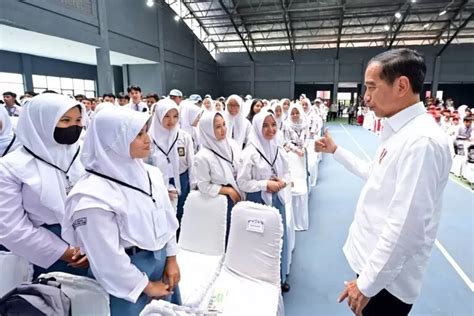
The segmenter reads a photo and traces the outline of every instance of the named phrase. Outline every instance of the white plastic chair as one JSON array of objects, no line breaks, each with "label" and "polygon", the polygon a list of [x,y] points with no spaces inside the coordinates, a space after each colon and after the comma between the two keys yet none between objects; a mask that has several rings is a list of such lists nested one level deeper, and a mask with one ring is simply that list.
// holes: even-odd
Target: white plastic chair
[{"label": "white plastic chair", "polygon": [[293,211],[295,228],[297,231],[306,230],[309,228],[308,192],[307,176],[305,158],[299,156],[295,153],[289,151],[288,155],[291,179],[293,184],[292,189],[292,207]]},{"label": "white plastic chair", "polygon": [[211,197],[198,191],[191,191],[185,201],[179,242],[180,251],[177,256],[178,263],[180,267],[181,276],[181,280],[179,284],[183,306],[199,306],[210,287],[220,272],[225,251],[225,243],[227,212],[227,199],[222,195],[215,197]]},{"label": "white plastic chair", "polygon": [[79,276],[61,272],[52,272],[39,275],[42,278],[54,277],[61,285],[62,290],[71,300],[71,316],[90,316],[94,315],[101,316],[110,316],[110,302],[109,295],[100,285],[97,281],[89,277]]},{"label": "white plastic chair", "polygon": [[205,316],[217,315],[212,313],[208,313],[192,307],[179,306],[163,300],[152,300],[142,311],[138,316],[202,316],[207,315]]},{"label": "white plastic chair", "polygon": [[280,257],[282,246],[283,227],[281,217],[277,209],[267,206],[250,202],[240,202],[234,206],[227,250],[223,268],[212,289],[211,305],[222,315],[244,315],[248,316],[275,315],[283,315],[284,311],[281,298],[280,279]]},{"label": "white plastic chair", "polygon": [[33,266],[27,260],[12,253],[7,251],[0,251],[0,297],[1,297],[14,288],[20,285],[24,282],[28,282],[32,281],[33,273]]}]

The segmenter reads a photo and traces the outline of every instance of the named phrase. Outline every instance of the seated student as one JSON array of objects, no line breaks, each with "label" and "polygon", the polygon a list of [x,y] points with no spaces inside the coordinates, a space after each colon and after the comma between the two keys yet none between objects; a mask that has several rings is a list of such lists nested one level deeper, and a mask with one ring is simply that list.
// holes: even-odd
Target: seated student
[{"label": "seated student", "polygon": [[468,140],[473,136],[471,136],[473,131],[472,126],[472,120],[471,116],[465,116],[463,120],[463,126],[459,127],[459,128],[456,139],[461,140]]},{"label": "seated student", "polygon": [[152,149],[150,158],[151,164],[159,168],[163,174],[164,178],[164,182],[168,185],[171,200],[177,200],[177,218],[180,223],[183,212],[184,203],[189,193],[191,184],[194,184],[193,162],[194,158],[194,148],[191,136],[186,132],[179,128],[179,109],[175,102],[170,99],[162,99],[157,103],[150,130],[150,134],[152,143]]},{"label": "seated student", "polygon": [[177,287],[180,277],[176,256],[178,249],[175,235],[178,223],[166,192],[161,173],[158,168],[146,164],[141,160],[149,156],[151,143],[147,131],[149,118],[148,114],[120,108],[116,109],[105,108],[96,115],[87,133],[81,158],[87,172],[77,183],[69,195],[65,205],[66,211],[63,223],[63,237],[75,245],[79,245],[90,260],[91,272],[93,276],[110,295],[111,316],[124,315],[138,315],[151,298],[165,298],[174,292],[173,303],[179,303],[179,291]]},{"label": "seated student", "polygon": [[231,210],[233,206],[243,198],[243,196],[238,187],[236,182],[237,172],[239,168],[239,162],[241,149],[239,145],[233,140],[227,137],[226,125],[223,116],[217,112],[205,111],[201,118],[199,126],[201,144],[201,148],[195,157],[194,167],[197,186],[200,192],[214,197],[220,194],[225,195],[228,201],[227,218],[226,245],[227,243],[231,217]]},{"label": "seated student", "polygon": [[242,151],[242,163],[239,169],[237,181],[239,188],[246,193],[246,200],[272,206],[278,209],[282,217],[284,231],[281,262],[281,282],[283,291],[289,291],[289,286],[286,282],[286,278],[289,273],[288,268],[288,245],[285,204],[290,201],[287,201],[288,197],[284,189],[290,181],[288,161],[286,154],[282,147],[278,145],[276,138],[277,130],[277,124],[274,115],[267,111],[263,111],[254,117],[252,124],[254,130],[248,146]]},{"label": "seated student", "polygon": [[288,118],[285,122],[285,126],[283,131],[284,135],[285,143],[284,147],[287,152],[291,151],[302,157],[304,156],[304,152],[309,134],[309,127],[302,106],[296,103],[291,106],[289,111],[290,113]]},{"label": "seated student", "polygon": [[243,102],[241,98],[237,95],[232,95],[228,97],[225,105],[224,116],[226,123],[227,133],[227,137],[235,140],[242,149],[245,145],[248,141],[252,128],[251,123],[244,117],[243,108]]},{"label": "seated student", "polygon": [[21,145],[17,138],[13,130],[12,126],[12,122],[8,113],[4,106],[0,105],[0,157],[2,157],[9,153],[13,151]]},{"label": "seated student", "polygon": [[208,97],[205,97],[202,103],[201,107],[203,110],[214,111],[215,107],[215,101]]},{"label": "seated student", "polygon": [[61,238],[61,223],[64,213],[64,202],[68,193],[85,170],[77,157],[79,153],[78,139],[82,129],[82,120],[86,115],[81,103],[60,94],[42,94],[31,99],[25,106],[18,122],[17,137],[23,146],[0,159],[0,243],[15,254],[24,258],[34,264],[34,276],[51,271],[59,271],[77,274],[85,274],[88,270],[75,268],[87,267],[87,257],[80,258],[79,253]]}]

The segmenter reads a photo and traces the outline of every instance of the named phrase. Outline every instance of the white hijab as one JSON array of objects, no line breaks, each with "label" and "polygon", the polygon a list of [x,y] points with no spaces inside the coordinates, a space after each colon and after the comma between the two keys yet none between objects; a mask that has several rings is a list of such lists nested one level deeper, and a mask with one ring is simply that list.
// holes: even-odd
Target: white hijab
[{"label": "white hijab", "polygon": [[[278,145],[277,134],[270,140],[266,140],[263,135],[263,128],[264,120],[268,117],[272,117],[276,123],[275,117],[273,114],[267,111],[262,111],[254,117],[252,122],[254,133],[251,133],[250,142],[266,159],[270,163],[265,163],[265,167],[273,174],[272,168],[269,164],[274,162],[273,168],[278,178],[283,179],[285,174],[284,163],[283,148]],[[261,194],[263,200],[270,205],[272,204],[272,194],[266,191],[262,191]],[[285,203],[286,197],[282,189],[278,194],[281,200]]]},{"label": "white hijab", "polygon": [[[74,246],[79,245],[74,232],[72,220],[75,212],[90,208],[99,208],[116,213],[120,232],[120,238],[141,248],[154,251],[160,249],[174,234],[178,226],[176,219],[161,179],[161,174],[153,166],[146,166],[142,159],[135,159],[130,156],[130,145],[148,121],[150,117],[147,113],[132,111],[126,108],[114,108],[106,107],[97,114],[91,124],[85,140],[83,153],[81,157],[86,169],[90,169],[143,190],[147,194],[152,194],[156,202],[141,192],[129,188],[109,180],[105,186],[101,178],[88,173],[78,182],[71,192],[66,203],[66,212],[63,224],[63,238]],[[154,188],[150,193],[150,180]]]},{"label": "white hijab", "polygon": [[[280,130],[282,129],[284,113],[282,104],[278,101],[275,101],[272,106],[272,110],[274,113],[275,119],[277,123],[278,129]],[[276,116],[277,108],[280,107],[281,109],[281,114],[280,118],[277,118]]]},{"label": "white hijab", "polygon": [[[227,137],[233,139],[241,146],[244,144],[246,135],[246,129],[247,125],[245,124],[249,121],[245,117],[243,111],[243,101],[240,96],[234,94],[234,95],[229,96],[226,102],[226,108],[224,114],[224,118],[226,122],[227,130]],[[228,108],[229,101],[233,99],[236,100],[239,106],[239,111],[237,115],[233,116],[229,113]],[[234,133],[234,137],[232,137],[232,133]]]},{"label": "white hijab", "polygon": [[[215,101],[210,98],[205,98],[202,103],[201,108],[202,110],[213,111],[215,110]],[[208,108],[203,104],[208,100],[210,103],[210,107]]]},{"label": "white hijab", "polygon": [[[306,115],[302,107],[299,103],[295,103],[290,106],[288,113],[288,117],[286,121],[289,127],[299,134],[307,128],[308,126]],[[297,109],[300,115],[299,121],[295,123],[295,122],[292,121],[291,116],[293,109]]]},{"label": "white hijab", "polygon": [[[14,134],[12,126],[12,123],[7,111],[3,105],[1,105],[0,108],[0,121],[1,125],[0,134],[0,157],[13,140]],[[11,152],[13,148],[14,150],[13,145],[10,149]]]},{"label": "white hijab", "polygon": [[[192,102],[187,100],[182,100],[179,106],[179,110],[180,120],[179,119],[180,127],[181,129],[192,135],[193,131],[193,127],[192,124],[196,118],[198,113],[202,111],[201,107],[200,107],[196,105]],[[158,102],[157,106],[159,107],[160,103]]]},{"label": "white hijab", "polygon": [[[150,128],[150,134],[154,148],[154,151],[158,160],[157,164],[162,172],[166,175],[168,174],[168,162],[165,154],[162,153],[162,149],[166,154],[170,151],[168,155],[171,164],[172,172],[176,188],[179,194],[181,191],[179,173],[179,157],[177,149],[177,143],[174,141],[178,138],[179,128],[177,123],[173,129],[169,130],[162,125],[163,119],[168,112],[174,109],[179,113],[179,108],[173,100],[169,99],[162,99],[157,104]],[[161,151],[157,146],[157,145],[161,148]]]},{"label": "white hijab", "polygon": [[[232,160],[235,169],[238,165],[237,156],[238,153],[232,152],[228,137],[220,141],[215,137],[214,124],[214,120],[217,115],[222,115],[214,111],[205,111],[202,116],[199,125],[201,146],[215,152],[228,160]],[[224,171],[223,177],[224,177],[223,181],[231,185],[235,190],[239,190],[236,182],[234,178],[234,171],[229,163],[221,158],[217,157],[217,159],[221,167]]]},{"label": "white hijab", "polygon": [[[17,175],[23,183],[32,184],[32,189],[39,197],[42,205],[54,212],[60,224],[64,213],[64,203],[66,199],[66,188],[75,183],[84,172],[84,168],[78,158],[70,165],[79,149],[79,144],[66,145],[57,143],[54,139],[54,131],[59,120],[67,111],[76,106],[80,106],[83,119],[87,116],[84,106],[79,102],[66,96],[58,94],[41,94],[26,102],[19,118],[17,129],[17,136],[21,144],[46,161],[65,171],[70,168],[67,174],[69,178],[69,184],[64,173],[31,156],[35,160],[35,168],[27,170],[22,166],[10,164],[10,168],[15,169]],[[38,185],[36,180],[38,176],[41,180]],[[23,148],[24,155],[30,156]]]}]

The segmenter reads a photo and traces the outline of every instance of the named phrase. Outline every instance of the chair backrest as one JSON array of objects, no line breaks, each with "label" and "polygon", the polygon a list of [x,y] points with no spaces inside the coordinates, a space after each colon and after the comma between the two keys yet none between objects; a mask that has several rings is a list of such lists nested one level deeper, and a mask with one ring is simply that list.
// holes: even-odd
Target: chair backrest
[{"label": "chair backrest", "polygon": [[198,191],[191,191],[187,197],[184,207],[179,240],[179,245],[181,249],[187,250],[209,255],[223,255],[225,251],[225,242],[227,214],[227,200],[225,196],[221,195],[214,197],[202,193]]},{"label": "chair backrest", "polygon": [[139,316],[198,316],[211,315],[213,314],[201,311],[196,308],[184,306],[179,306],[171,303],[164,300],[153,300],[148,304],[146,305],[144,309],[140,312]]},{"label": "chair backrest", "polygon": [[57,282],[61,284],[61,289],[71,300],[71,309],[72,313],[71,316],[82,316],[97,315],[110,316],[109,295],[100,285],[97,281],[91,278],[60,272],[51,272],[49,273],[40,275],[40,278],[55,278]]},{"label": "chair backrest", "polygon": [[280,286],[280,261],[282,246],[283,227],[281,216],[276,208],[251,202],[246,201],[237,203],[233,208],[229,240],[224,265],[231,270],[239,274]]},{"label": "chair backrest", "polygon": [[32,281],[33,273],[33,266],[25,259],[14,254],[10,252],[4,251],[0,251],[0,298],[9,291],[18,286],[22,283]]}]

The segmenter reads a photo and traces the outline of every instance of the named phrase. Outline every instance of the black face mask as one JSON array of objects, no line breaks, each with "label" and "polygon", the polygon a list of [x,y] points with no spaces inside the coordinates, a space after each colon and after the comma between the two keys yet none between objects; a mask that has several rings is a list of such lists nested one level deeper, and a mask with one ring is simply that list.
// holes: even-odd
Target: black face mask
[{"label": "black face mask", "polygon": [[56,127],[54,131],[54,138],[57,143],[62,144],[69,145],[73,144],[77,142],[80,136],[82,130],[82,126],[74,125],[66,128],[62,128]]}]

